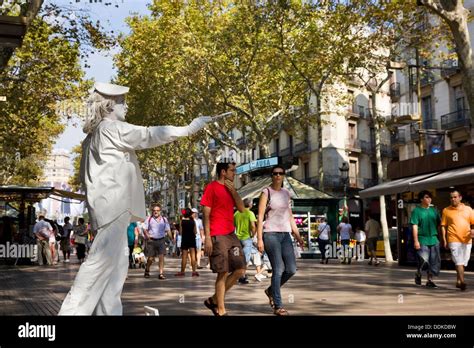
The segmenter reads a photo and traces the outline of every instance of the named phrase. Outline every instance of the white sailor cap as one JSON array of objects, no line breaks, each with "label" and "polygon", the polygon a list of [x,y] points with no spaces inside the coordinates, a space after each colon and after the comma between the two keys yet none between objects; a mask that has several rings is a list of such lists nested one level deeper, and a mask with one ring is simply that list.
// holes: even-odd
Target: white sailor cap
[{"label": "white sailor cap", "polygon": [[96,82],[94,85],[93,90],[94,90],[104,95],[111,96],[118,96],[123,95],[129,92],[129,87],[122,86],[108,83]]}]

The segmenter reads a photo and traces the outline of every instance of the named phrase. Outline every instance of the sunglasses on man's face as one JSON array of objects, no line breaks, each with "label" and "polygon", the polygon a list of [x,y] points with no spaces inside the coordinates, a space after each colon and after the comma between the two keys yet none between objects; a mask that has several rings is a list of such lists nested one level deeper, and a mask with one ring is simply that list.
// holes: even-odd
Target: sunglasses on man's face
[{"label": "sunglasses on man's face", "polygon": [[286,174],[282,172],[274,172],[273,171],[272,176],[283,176]]}]

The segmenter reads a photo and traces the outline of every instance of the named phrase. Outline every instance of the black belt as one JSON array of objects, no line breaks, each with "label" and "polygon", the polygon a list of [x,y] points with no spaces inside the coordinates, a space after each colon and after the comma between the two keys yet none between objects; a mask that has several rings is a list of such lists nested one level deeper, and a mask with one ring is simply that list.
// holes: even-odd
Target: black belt
[{"label": "black belt", "polygon": [[151,238],[150,236],[150,239],[155,241],[164,239],[166,237],[158,238]]}]

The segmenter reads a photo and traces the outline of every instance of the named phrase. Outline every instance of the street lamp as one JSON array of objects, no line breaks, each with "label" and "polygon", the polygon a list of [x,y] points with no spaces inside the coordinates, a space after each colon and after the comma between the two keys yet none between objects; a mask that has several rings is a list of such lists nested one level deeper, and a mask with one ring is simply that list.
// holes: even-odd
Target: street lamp
[{"label": "street lamp", "polygon": [[345,216],[346,212],[345,210],[347,205],[347,187],[349,176],[348,178],[349,166],[348,162],[344,161],[341,166],[339,168],[344,187],[344,195],[343,210],[343,214],[339,216],[339,219],[342,219],[342,216]]}]

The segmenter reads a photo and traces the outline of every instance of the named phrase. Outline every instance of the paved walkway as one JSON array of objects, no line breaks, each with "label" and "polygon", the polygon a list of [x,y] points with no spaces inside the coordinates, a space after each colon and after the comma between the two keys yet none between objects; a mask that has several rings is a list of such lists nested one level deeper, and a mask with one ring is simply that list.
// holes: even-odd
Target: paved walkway
[{"label": "paved walkway", "polygon": [[[467,292],[461,292],[454,287],[455,271],[443,271],[437,282],[439,289],[431,289],[416,286],[413,281],[414,269],[384,263],[377,267],[367,265],[367,262],[355,262],[351,265],[342,265],[333,260],[327,265],[321,265],[318,260],[298,260],[298,272],[282,290],[285,307],[293,315],[474,315],[474,273],[466,273],[468,288]],[[192,277],[189,270],[184,278],[176,278],[172,275],[178,271],[180,259],[166,258],[167,279],[159,281],[156,263],[152,267],[151,278],[147,279],[143,278],[143,270],[135,269],[130,270],[122,296],[125,315],[144,315],[143,307],[147,305],[159,309],[160,315],[212,315],[203,304],[204,299],[212,294],[215,277],[209,269],[202,269],[200,277]],[[32,266],[0,266],[0,315],[56,315],[79,267],[77,263],[66,264],[61,263],[55,266],[46,267]],[[237,285],[231,290],[226,299],[229,315],[272,315],[264,290],[269,284],[269,279],[265,279],[261,283],[254,280],[253,275],[255,271],[250,269],[250,283],[246,285]]]}]

